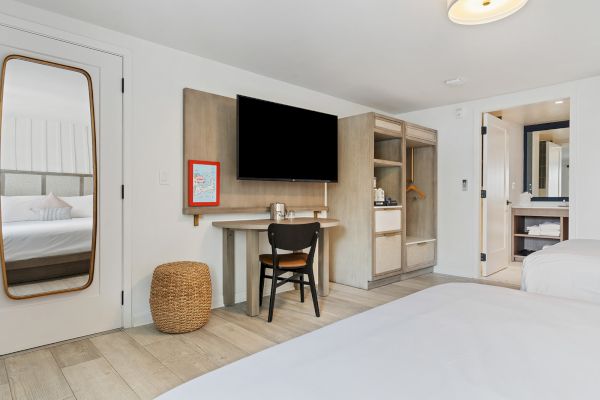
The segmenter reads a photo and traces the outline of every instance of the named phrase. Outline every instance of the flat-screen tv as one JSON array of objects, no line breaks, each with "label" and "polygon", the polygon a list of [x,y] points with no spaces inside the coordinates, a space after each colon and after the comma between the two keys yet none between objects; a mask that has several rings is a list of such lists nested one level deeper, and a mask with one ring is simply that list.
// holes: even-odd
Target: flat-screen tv
[{"label": "flat-screen tv", "polygon": [[338,176],[338,141],[337,116],[238,95],[237,100],[237,177],[241,180],[274,180],[297,181],[337,182]]}]

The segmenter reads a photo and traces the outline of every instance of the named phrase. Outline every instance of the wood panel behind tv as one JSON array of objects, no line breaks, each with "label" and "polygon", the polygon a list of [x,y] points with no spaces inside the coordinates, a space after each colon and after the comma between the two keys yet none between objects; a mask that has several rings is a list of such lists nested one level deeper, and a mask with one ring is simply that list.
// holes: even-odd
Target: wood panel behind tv
[{"label": "wood panel behind tv", "polygon": [[[236,131],[236,99],[187,88],[183,91],[184,102],[183,155],[183,214],[190,215],[236,213],[267,212],[271,202],[283,202],[291,209],[298,211],[315,211],[326,210],[325,201],[325,187],[324,183],[304,182],[263,181],[238,180],[236,169],[237,160],[236,151],[237,136]],[[221,163],[221,178],[220,205],[212,207],[188,207],[188,160],[217,161]],[[268,154],[256,154],[257,159],[261,157],[268,157]],[[282,134],[285,134],[285,126],[282,126]],[[281,151],[288,151],[291,149],[281,149]]]}]

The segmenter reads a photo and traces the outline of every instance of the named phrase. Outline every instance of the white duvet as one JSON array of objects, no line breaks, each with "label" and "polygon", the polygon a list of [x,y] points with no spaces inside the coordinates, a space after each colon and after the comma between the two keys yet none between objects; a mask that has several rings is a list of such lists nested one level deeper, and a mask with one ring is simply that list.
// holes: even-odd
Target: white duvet
[{"label": "white duvet", "polygon": [[1,228],[4,241],[4,255],[7,262],[37,258],[73,254],[91,251],[92,230],[93,218],[74,218],[65,220],[47,221],[25,221],[4,223]]},{"label": "white duvet", "polygon": [[524,291],[600,303],[600,240],[589,240],[577,239],[562,242],[543,250],[536,252],[525,258],[523,265],[522,283],[521,287]]},{"label": "white duvet", "polygon": [[328,399],[360,400],[369,399],[451,399],[470,400],[521,399],[596,399],[600,397],[600,305],[533,294],[511,289],[473,284],[448,284],[431,288],[347,319],[253,355],[188,382],[159,397],[164,400],[203,399],[285,400]]}]

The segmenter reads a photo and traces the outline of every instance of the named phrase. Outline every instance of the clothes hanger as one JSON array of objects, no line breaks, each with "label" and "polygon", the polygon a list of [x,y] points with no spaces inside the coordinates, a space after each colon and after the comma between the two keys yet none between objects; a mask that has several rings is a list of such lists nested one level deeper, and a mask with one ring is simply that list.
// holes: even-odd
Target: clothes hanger
[{"label": "clothes hanger", "polygon": [[417,187],[414,183],[414,148],[411,148],[411,163],[410,161],[411,167],[411,174],[408,186],[407,185],[406,191],[409,192],[414,191],[418,196],[421,200],[426,198],[425,192],[424,192]]}]

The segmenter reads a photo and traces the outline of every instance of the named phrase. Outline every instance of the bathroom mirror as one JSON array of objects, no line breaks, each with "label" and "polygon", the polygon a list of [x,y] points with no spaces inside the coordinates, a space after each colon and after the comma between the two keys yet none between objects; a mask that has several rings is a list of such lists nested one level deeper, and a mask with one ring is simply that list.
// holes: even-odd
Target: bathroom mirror
[{"label": "bathroom mirror", "polygon": [[570,121],[562,121],[553,123],[525,126],[524,148],[525,161],[524,191],[532,194],[532,201],[568,201],[569,197],[570,140]]},{"label": "bathroom mirror", "polygon": [[0,85],[0,197],[1,240],[0,249],[4,289],[11,299],[23,299],[86,289],[93,281],[96,235],[96,143],[92,83],[88,73],[79,68],[12,54],[4,60]]}]

